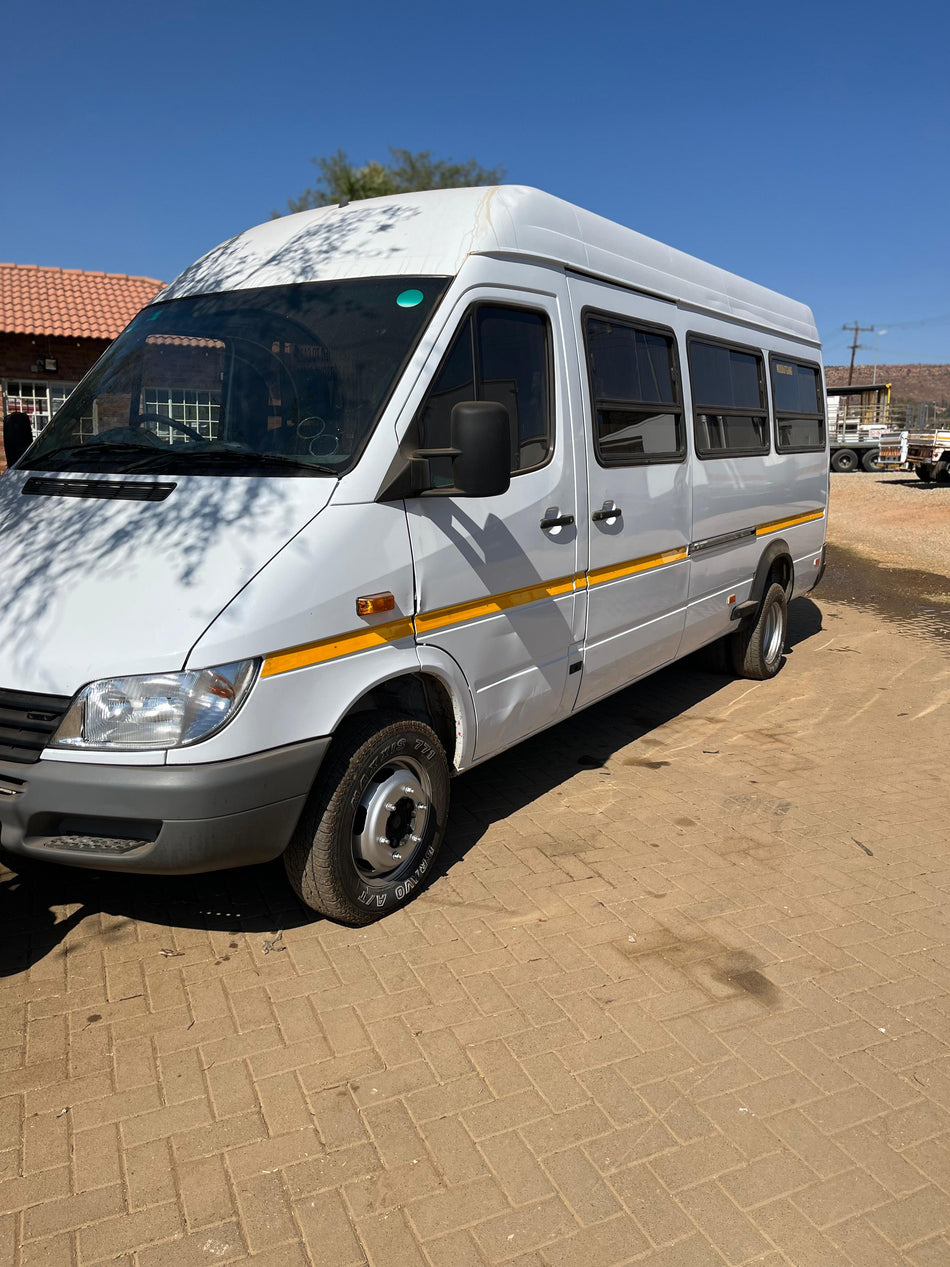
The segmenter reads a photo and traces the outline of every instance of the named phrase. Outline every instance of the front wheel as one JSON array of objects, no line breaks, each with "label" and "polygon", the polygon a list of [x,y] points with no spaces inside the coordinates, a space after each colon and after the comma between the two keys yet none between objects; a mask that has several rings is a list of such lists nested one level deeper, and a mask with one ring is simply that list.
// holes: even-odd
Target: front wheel
[{"label": "front wheel", "polygon": [[449,802],[449,774],[446,756],[434,731],[425,723],[399,715],[371,712],[346,720],[333,739],[327,764],[320,771],[294,835],[283,857],[291,887],[310,909],[351,927],[370,923],[407,902],[427,882],[445,831]]},{"label": "front wheel", "polygon": [[786,638],[787,622],[787,598],[783,586],[774,581],[768,588],[756,618],[747,628],[741,628],[732,635],[731,644],[733,667],[738,676],[755,680],[763,680],[774,677],[780,666]]}]

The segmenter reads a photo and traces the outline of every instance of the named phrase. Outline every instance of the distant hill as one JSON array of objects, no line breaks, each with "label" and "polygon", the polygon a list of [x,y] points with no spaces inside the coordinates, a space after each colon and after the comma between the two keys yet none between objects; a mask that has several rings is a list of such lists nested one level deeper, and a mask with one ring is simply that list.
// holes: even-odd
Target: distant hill
[{"label": "distant hill", "polygon": [[[915,364],[893,365],[878,364],[876,369],[870,365],[855,365],[852,380],[855,384],[871,383],[873,378],[879,383],[889,382],[892,386],[892,407],[905,404],[935,403],[945,414],[950,406],[950,365],[928,364]],[[845,386],[848,381],[848,366],[825,366],[826,382],[830,386]]]}]

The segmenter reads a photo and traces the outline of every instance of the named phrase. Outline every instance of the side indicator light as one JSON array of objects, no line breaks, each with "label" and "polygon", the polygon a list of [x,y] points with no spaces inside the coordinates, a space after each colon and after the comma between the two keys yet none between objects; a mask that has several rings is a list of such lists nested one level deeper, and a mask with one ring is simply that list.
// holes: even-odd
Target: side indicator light
[{"label": "side indicator light", "polygon": [[730,605],[734,604],[737,599],[737,594],[733,594],[728,597],[727,602]]},{"label": "side indicator light", "polygon": [[393,593],[387,592],[358,597],[356,601],[356,611],[359,616],[368,616],[395,610],[395,599]]}]

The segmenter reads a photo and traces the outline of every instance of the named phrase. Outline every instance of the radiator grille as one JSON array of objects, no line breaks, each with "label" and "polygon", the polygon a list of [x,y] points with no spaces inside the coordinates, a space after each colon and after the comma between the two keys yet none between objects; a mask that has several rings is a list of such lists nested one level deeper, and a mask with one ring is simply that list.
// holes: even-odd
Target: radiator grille
[{"label": "radiator grille", "polygon": [[71,697],[37,694],[0,689],[0,760],[32,765],[36,761],[61,722],[71,702]]}]

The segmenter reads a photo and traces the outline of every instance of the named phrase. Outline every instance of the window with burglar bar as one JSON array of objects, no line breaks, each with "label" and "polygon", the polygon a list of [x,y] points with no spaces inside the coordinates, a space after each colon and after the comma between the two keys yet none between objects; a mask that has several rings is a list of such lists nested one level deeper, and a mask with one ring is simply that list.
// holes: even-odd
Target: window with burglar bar
[{"label": "window with burglar bar", "polygon": [[[220,419],[220,393],[201,389],[168,389],[144,387],[144,412],[166,416],[185,425],[206,440],[217,439]],[[156,423],[155,433],[168,443],[181,442],[185,433],[169,424]]]},{"label": "window with burglar bar", "polygon": [[[8,380],[3,384],[4,412],[20,412],[29,416],[34,440],[39,435],[62,405],[75,385],[66,383],[43,381]],[[83,417],[80,421],[85,434],[92,434],[92,417]]]}]

